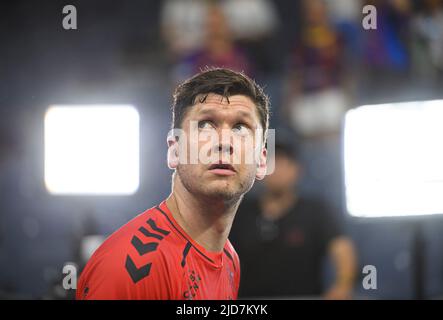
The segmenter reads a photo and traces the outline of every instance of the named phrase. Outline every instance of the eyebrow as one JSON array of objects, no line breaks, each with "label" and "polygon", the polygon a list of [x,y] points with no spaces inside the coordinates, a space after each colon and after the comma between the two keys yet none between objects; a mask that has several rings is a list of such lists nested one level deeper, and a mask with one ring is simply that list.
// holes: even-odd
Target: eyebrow
[{"label": "eyebrow", "polygon": [[[204,109],[200,111],[199,111],[198,115],[211,115],[215,113],[215,110],[212,108],[206,108],[208,109]],[[250,112],[247,112],[242,110],[238,110],[236,113],[240,115],[243,118],[247,118],[253,120],[253,118]]]}]

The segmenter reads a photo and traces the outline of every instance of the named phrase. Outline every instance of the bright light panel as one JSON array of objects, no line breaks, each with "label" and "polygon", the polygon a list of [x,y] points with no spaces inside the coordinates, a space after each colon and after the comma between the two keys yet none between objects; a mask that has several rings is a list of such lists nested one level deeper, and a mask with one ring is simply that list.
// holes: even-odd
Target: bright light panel
[{"label": "bright light panel", "polygon": [[133,106],[127,105],[55,105],[49,107],[46,113],[44,121],[45,167],[45,184],[48,191],[52,194],[127,195],[135,193],[139,185],[139,113]]},{"label": "bright light panel", "polygon": [[367,217],[400,216],[437,214],[443,213],[443,99],[434,101],[414,102],[364,106],[348,111],[345,117],[344,150],[344,160],[347,211],[354,216]]}]

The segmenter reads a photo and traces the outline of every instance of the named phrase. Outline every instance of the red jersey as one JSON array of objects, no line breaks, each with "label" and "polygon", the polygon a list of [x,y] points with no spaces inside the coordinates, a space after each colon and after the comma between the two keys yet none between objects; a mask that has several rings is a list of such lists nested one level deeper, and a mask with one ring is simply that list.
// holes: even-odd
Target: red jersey
[{"label": "red jersey", "polygon": [[240,265],[238,256],[228,239],[222,252],[210,252],[194,241],[180,226],[173,217],[164,200],[160,205],[147,210],[133,219],[110,236],[95,252],[82,272],[76,294],[76,299],[227,299],[237,299],[240,277]]}]

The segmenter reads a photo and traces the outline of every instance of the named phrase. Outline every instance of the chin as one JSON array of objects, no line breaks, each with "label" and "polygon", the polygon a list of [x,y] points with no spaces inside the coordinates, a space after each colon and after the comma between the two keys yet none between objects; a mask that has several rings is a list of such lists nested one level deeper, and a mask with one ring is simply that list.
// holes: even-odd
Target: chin
[{"label": "chin", "polygon": [[216,186],[209,188],[205,190],[205,194],[212,197],[221,199],[226,200],[231,200],[238,197],[242,194],[237,188],[235,188],[236,190],[230,186],[225,184],[224,186]]},{"label": "chin", "polygon": [[214,181],[206,186],[204,193],[208,196],[225,200],[232,200],[240,197],[248,191],[252,186],[246,187],[246,184],[237,184],[229,183],[226,181]]}]

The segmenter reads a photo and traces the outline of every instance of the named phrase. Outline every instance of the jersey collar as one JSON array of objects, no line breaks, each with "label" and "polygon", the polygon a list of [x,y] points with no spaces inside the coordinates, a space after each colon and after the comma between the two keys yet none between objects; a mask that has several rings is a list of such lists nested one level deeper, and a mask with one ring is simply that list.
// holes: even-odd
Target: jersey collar
[{"label": "jersey collar", "polygon": [[205,260],[212,264],[217,268],[221,268],[223,265],[223,251],[228,249],[228,245],[227,240],[222,251],[218,252],[210,251],[206,249],[201,245],[191,238],[186,232],[178,223],[173,216],[166,204],[165,200],[160,203],[158,208],[166,217],[172,225],[178,232],[181,236],[187,240],[196,250],[198,252],[205,258]]}]

